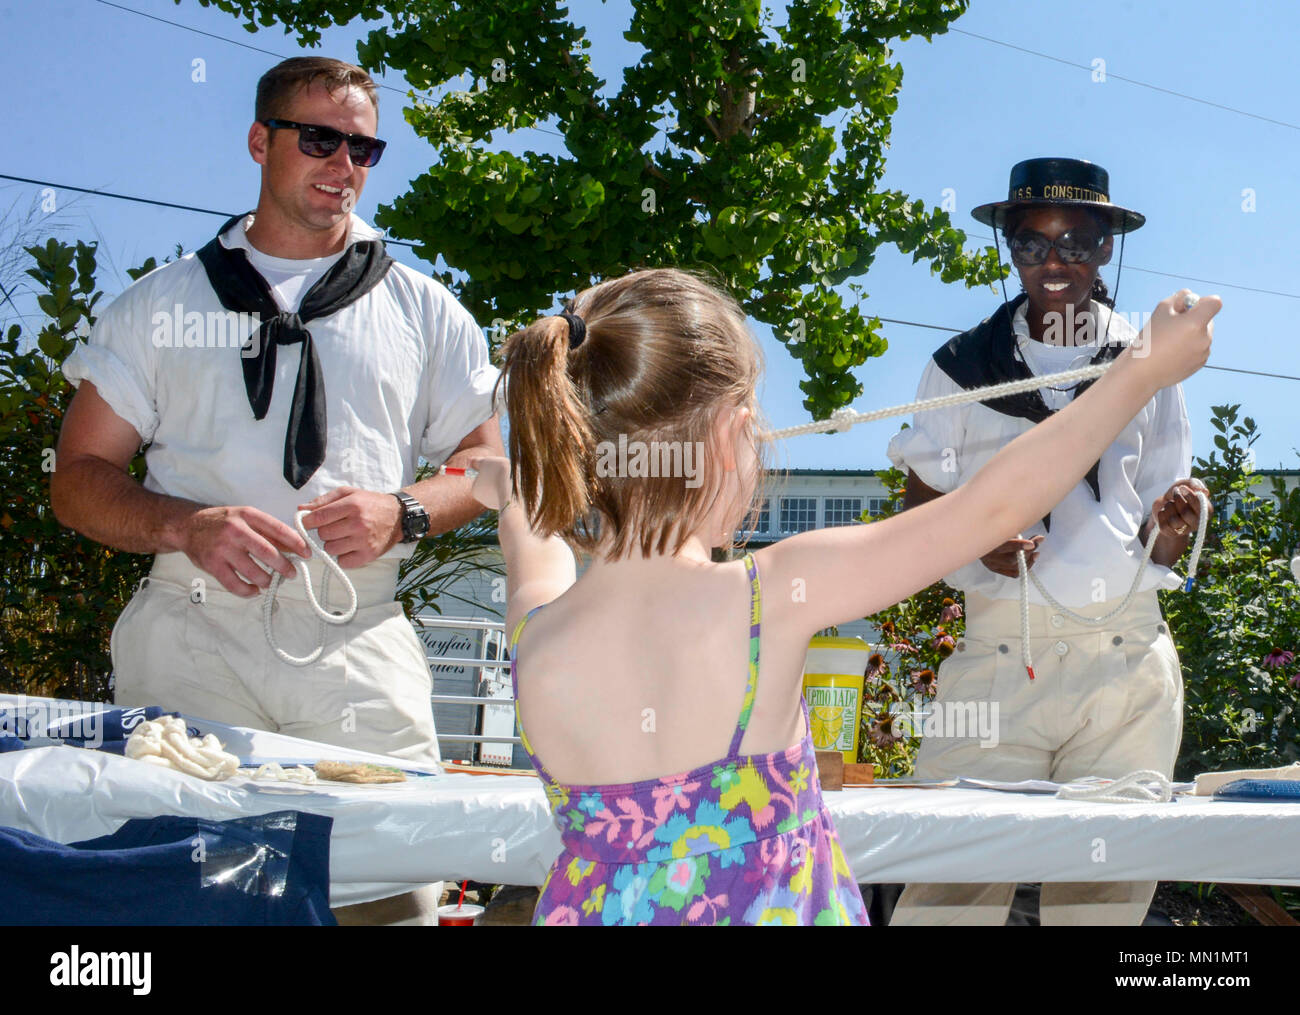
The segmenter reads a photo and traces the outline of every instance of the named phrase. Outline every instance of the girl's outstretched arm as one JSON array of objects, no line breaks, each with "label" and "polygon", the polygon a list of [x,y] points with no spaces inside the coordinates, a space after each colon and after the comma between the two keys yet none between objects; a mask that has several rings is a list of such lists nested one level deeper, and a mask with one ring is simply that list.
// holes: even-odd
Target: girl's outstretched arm
[{"label": "girl's outstretched arm", "polygon": [[1218,297],[1204,297],[1191,309],[1182,311],[1186,289],[1160,303],[1138,342],[1117,357],[1108,371],[1071,404],[1011,442],[959,489],[886,520],[866,525],[818,530],[786,539],[754,554],[764,575],[766,617],[770,603],[780,620],[811,633],[872,614],[911,595],[998,546],[1056,506],[1160,388],[1176,383],[1202,367],[1208,358],[1212,333],[1211,319],[1222,306]]},{"label": "girl's outstretched arm", "polygon": [[522,505],[511,497],[510,461],[502,457],[484,457],[473,461],[470,466],[478,471],[471,490],[474,497],[487,507],[499,511],[498,534],[507,570],[507,594],[506,635],[511,638],[520,620],[533,608],[550,602],[569,588],[576,579],[575,559],[569,546],[558,536],[542,537],[533,532]]}]

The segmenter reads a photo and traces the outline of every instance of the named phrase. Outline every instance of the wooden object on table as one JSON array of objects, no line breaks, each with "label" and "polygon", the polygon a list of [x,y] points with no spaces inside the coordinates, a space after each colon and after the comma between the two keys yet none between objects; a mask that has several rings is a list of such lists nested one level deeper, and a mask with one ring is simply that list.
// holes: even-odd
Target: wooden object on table
[{"label": "wooden object on table", "polygon": [[874,784],[874,763],[846,763],[844,766],[843,781],[844,786],[858,786]]},{"label": "wooden object on table", "polygon": [[534,768],[524,769],[503,768],[492,766],[482,766],[469,764],[456,761],[443,761],[443,767],[445,774],[457,774],[536,777],[537,773]]},{"label": "wooden object on table", "polygon": [[819,774],[821,790],[826,791],[838,791],[843,789],[845,765],[842,753],[837,751],[815,751],[816,761]]}]

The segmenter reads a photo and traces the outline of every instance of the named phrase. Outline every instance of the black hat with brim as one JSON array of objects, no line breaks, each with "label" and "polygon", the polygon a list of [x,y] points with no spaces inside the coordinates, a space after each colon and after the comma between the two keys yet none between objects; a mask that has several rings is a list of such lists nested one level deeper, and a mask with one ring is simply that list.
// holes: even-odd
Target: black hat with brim
[{"label": "black hat with brim", "polygon": [[977,221],[997,229],[1003,229],[1008,211],[1033,207],[1065,207],[1086,208],[1106,218],[1115,234],[1133,231],[1145,224],[1145,215],[1118,206],[1110,202],[1108,173],[1100,166],[1083,160],[1064,158],[1034,158],[1017,163],[1011,170],[1008,200],[980,205],[971,212]]}]

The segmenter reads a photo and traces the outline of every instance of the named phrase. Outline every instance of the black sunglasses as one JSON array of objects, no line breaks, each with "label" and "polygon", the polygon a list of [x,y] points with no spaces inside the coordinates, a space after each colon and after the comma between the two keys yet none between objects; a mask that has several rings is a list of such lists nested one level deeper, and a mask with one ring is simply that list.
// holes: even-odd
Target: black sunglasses
[{"label": "black sunglasses", "polygon": [[1018,231],[1007,245],[1013,262],[1019,266],[1038,266],[1044,264],[1051,250],[1055,249],[1061,261],[1072,265],[1092,262],[1097,258],[1107,236],[1087,229],[1081,228],[1067,231],[1054,241],[1041,233],[1031,230]]},{"label": "black sunglasses", "polygon": [[299,123],[280,119],[269,119],[260,122],[270,129],[296,129],[298,133],[298,147],[303,154],[316,158],[326,158],[333,154],[343,142],[347,143],[350,158],[353,164],[360,167],[371,167],[377,164],[386,146],[386,142],[373,137],[356,134],[348,134],[326,126]]}]

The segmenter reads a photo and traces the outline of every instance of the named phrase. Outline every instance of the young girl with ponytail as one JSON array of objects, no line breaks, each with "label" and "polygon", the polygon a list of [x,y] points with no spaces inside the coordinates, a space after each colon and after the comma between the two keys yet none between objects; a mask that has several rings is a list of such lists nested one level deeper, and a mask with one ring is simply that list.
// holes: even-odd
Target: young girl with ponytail
[{"label": "young girl with ponytail", "polygon": [[[1084,396],[1007,447],[973,480],[949,496],[882,522],[803,533],[726,563],[712,560],[712,548],[727,547],[753,505],[763,443],[755,392],[760,375],[759,352],[737,303],[690,273],[665,269],[637,272],[578,293],[563,315],[543,318],[506,340],[503,367],[511,459],[480,458],[472,492],[487,507],[500,509],[499,536],[508,571],[507,620],[521,738],[543,782],[565,845],[545,881],[534,918],[537,924],[866,924],[866,911],[821,795],[801,690],[804,653],[814,632],[882,610],[1001,543],[1059,500],[1155,391],[1196,371],[1207,359],[1216,297],[1179,314],[1173,297],[1157,306],[1144,355],[1125,354]],[[590,555],[590,565],[578,581],[570,545]]]}]

